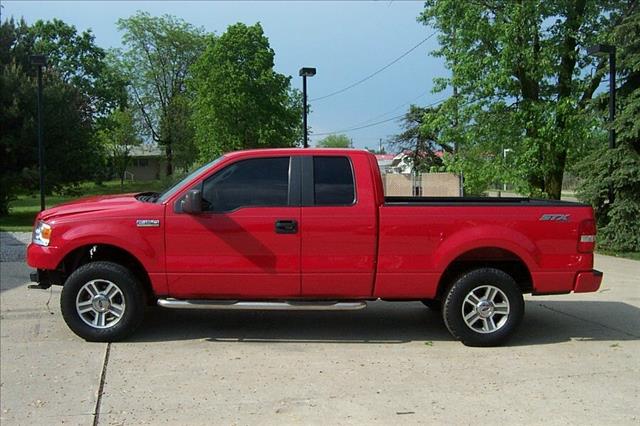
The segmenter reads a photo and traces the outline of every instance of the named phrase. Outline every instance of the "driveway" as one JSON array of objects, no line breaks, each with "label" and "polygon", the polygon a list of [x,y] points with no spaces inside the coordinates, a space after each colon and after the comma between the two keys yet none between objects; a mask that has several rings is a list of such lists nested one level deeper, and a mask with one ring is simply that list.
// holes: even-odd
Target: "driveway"
[{"label": "driveway", "polygon": [[2,251],[0,301],[0,421],[3,425],[22,424],[347,424],[435,423],[634,424],[640,423],[640,262],[597,255],[595,266],[606,274],[599,293],[527,298],[525,319],[517,335],[507,346],[498,348],[469,348],[451,339],[439,316],[419,303],[371,303],[367,310],[351,312],[184,312],[151,308],[140,330],[127,342],[110,344],[84,343],[67,329],[59,312],[59,288],[45,291],[26,289],[29,270],[21,259],[28,234],[1,233]]}]

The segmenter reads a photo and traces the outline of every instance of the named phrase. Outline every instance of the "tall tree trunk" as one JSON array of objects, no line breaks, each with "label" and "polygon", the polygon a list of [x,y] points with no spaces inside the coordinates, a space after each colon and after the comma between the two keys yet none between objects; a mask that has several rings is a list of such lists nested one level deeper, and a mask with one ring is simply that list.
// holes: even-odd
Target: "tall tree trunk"
[{"label": "tall tree trunk", "polygon": [[[558,92],[558,104],[564,100],[571,97],[572,89],[572,79],[578,54],[576,49],[577,47],[577,41],[576,37],[582,25],[584,13],[586,5],[586,0],[578,0],[573,4],[573,8],[568,11],[565,25],[568,29],[566,32],[566,37],[563,42],[557,88]],[[562,141],[562,146],[555,146],[555,153],[550,154],[555,157],[553,163],[554,167],[545,178],[545,191],[551,198],[560,200],[561,196],[562,183],[565,167],[567,155],[567,141]],[[556,127],[561,134],[566,134],[565,131],[567,119],[567,112],[563,112],[557,114],[556,123]]]},{"label": "tall tree trunk", "polygon": [[561,198],[561,194],[563,178],[567,155],[566,148],[556,155],[553,162],[554,168],[547,173],[544,180],[544,191],[550,198],[560,200]]},{"label": "tall tree trunk", "polygon": [[166,174],[167,176],[171,176],[173,172],[173,153],[172,148],[171,141],[167,141],[165,142],[166,162]]}]

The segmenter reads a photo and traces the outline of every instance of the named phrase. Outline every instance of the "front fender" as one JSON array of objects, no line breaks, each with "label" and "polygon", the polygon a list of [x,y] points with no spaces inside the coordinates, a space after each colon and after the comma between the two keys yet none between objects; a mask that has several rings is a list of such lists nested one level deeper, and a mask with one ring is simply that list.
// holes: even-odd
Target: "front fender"
[{"label": "front fender", "polygon": [[83,246],[99,244],[112,245],[129,253],[137,259],[149,273],[164,272],[164,243],[161,228],[137,228],[133,219],[121,219],[123,220],[97,223],[93,222],[66,227],[60,224],[60,236],[54,234],[56,250],[59,258],[58,264],[71,252]]}]

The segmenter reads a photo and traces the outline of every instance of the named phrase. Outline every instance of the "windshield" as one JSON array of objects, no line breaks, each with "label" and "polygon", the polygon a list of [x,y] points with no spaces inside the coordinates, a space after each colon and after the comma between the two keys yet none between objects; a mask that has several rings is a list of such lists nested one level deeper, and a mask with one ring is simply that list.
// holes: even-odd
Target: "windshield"
[{"label": "windshield", "polygon": [[185,177],[174,184],[162,193],[158,199],[158,202],[162,203],[168,199],[181,189],[183,185],[205,170],[222,160],[225,156],[222,156],[200,167]]}]

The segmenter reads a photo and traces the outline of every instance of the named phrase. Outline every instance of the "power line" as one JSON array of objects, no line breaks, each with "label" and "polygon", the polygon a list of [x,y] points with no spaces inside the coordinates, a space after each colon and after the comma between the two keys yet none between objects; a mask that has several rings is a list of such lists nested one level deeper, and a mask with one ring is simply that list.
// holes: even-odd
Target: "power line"
[{"label": "power line", "polygon": [[[352,127],[340,130],[329,132],[317,133],[311,135],[313,136],[324,136],[343,133],[346,133],[363,129],[375,126],[382,124],[404,117],[406,113],[369,124],[365,125]],[[430,104],[423,106],[423,108],[434,106],[442,102],[448,98],[442,98]]]},{"label": "power line", "polygon": [[425,91],[425,92],[416,97],[413,98],[384,113],[379,114],[364,121],[354,124],[354,126],[364,125],[383,117],[388,115],[407,105],[411,104],[415,101],[427,95],[431,91]]},{"label": "power line", "polygon": [[311,99],[310,98],[310,102],[321,100],[331,97],[344,92],[368,80],[383,71],[390,67],[405,57],[409,54],[427,41],[437,33],[436,30],[427,37],[402,54],[391,62],[360,80],[347,86],[343,88],[330,93],[326,95]]},{"label": "power line", "polygon": [[391,121],[395,120],[404,116],[406,114],[402,114],[397,116],[384,120],[373,123],[367,125],[356,127],[344,129],[330,132],[318,133],[313,134],[313,136],[321,136],[330,135],[349,132],[359,130],[366,128],[371,127]]}]

